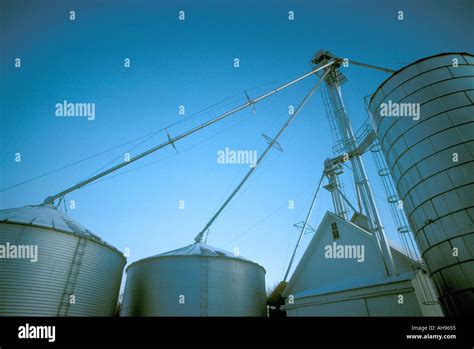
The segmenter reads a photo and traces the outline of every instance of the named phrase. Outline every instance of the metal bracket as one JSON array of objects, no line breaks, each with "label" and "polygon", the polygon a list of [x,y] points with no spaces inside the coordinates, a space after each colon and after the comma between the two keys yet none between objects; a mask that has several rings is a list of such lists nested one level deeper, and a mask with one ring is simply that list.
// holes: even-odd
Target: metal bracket
[{"label": "metal bracket", "polygon": [[175,150],[177,154],[179,154],[174,142],[172,140],[172,138],[171,138],[169,133],[167,129],[166,132],[168,140],[172,146]]},{"label": "metal bracket", "polygon": [[208,235],[209,230],[208,228],[204,228],[195,238],[195,240],[194,238],[195,243],[201,243],[206,241],[207,240],[207,236],[205,237],[203,236],[207,233]]},{"label": "metal bracket", "polygon": [[255,115],[256,115],[255,102],[253,102],[253,99],[252,101],[247,93],[248,92],[244,90],[244,92],[250,105],[252,106],[252,110],[254,114]]},{"label": "metal bracket", "polygon": [[58,210],[60,206],[64,199],[64,196],[61,196],[56,204],[54,205],[54,202],[53,205],[57,208]]},{"label": "metal bracket", "polygon": [[275,142],[274,139],[273,139],[269,137],[264,134],[262,134],[267,144],[271,144],[273,143],[272,147],[273,147],[278,150],[282,152],[283,152],[283,150],[279,142]]},{"label": "metal bracket", "polygon": [[333,184],[329,183],[325,185],[324,184],[323,188],[330,192],[332,192],[334,190],[335,186]]},{"label": "metal bracket", "polygon": [[[316,231],[313,227],[308,224],[303,234],[312,234],[316,232]],[[293,226],[297,228],[301,231],[303,229],[305,221],[300,221],[302,222],[295,223]]]}]

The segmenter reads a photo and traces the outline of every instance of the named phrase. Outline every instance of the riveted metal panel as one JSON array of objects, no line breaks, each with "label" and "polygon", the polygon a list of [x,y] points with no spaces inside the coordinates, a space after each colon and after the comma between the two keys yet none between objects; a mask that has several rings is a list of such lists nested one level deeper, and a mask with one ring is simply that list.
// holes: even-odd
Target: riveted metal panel
[{"label": "riveted metal panel", "polygon": [[[469,96],[474,96],[474,59],[470,53],[449,53],[422,59],[400,70],[385,81],[373,96],[369,107],[375,128],[394,179],[399,196],[405,201],[404,208],[414,231],[419,247],[440,294],[440,301],[448,315],[474,315],[474,304],[473,273],[464,271],[474,263],[474,225],[473,221],[474,193],[473,177],[474,161],[474,111],[473,99]],[[420,107],[420,119],[415,121],[412,115],[394,117],[380,115],[381,103],[418,103]],[[457,59],[458,67],[452,65]]]}]

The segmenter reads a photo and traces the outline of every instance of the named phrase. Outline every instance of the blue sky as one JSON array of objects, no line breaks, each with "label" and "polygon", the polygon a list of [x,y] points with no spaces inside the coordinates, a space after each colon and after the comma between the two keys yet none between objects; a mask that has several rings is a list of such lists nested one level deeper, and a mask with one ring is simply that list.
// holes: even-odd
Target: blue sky
[{"label": "blue sky", "polygon": [[[260,1],[154,1],[114,1],[114,7],[104,1],[8,1],[0,0],[1,127],[0,190],[163,128],[225,99],[208,113],[202,113],[169,129],[170,135],[176,135],[246,100],[244,89],[253,97],[308,71],[310,58],[321,47],[343,57],[397,69],[419,58],[442,52],[473,51],[472,1],[357,1]],[[77,208],[67,213],[119,249],[130,248],[129,262],[189,244],[248,169],[247,165],[218,165],[217,152],[225,148],[263,151],[266,144],[260,134],[275,135],[287,117],[288,104],[297,105],[316,80],[310,78],[258,104],[256,116],[249,110],[245,110],[177,144],[179,155],[171,148],[164,149],[131,165],[117,174],[132,170],[69,194],[66,199],[76,201]],[[267,271],[267,284],[272,285],[281,279],[298,234],[293,224],[304,219],[325,158],[330,157],[332,142],[320,97],[316,94],[280,141],[285,152],[272,152],[210,230],[208,244],[230,250],[238,246],[242,255],[264,266]],[[80,181],[129,150],[135,142],[42,178],[0,193],[0,209],[40,203],[45,197]],[[362,97],[372,93],[387,76],[383,73],[355,67],[343,70],[350,82],[344,85],[345,102],[355,130],[366,118]],[[96,120],[56,117],[54,105],[66,100],[73,102],[96,103]],[[366,163],[389,239],[397,240],[383,194],[369,156]],[[332,209],[329,193],[322,191],[311,224],[315,228],[326,211]],[[131,156],[166,139],[166,134],[162,131],[131,151]],[[178,21],[178,10],[186,10],[186,21]],[[186,116],[178,115],[178,105],[185,105]],[[13,66],[17,56],[23,61],[20,70]],[[76,21],[69,21],[69,10],[76,10]],[[397,21],[398,10],[404,10],[405,21]],[[124,58],[131,58],[130,69],[123,68]],[[23,156],[20,164],[13,160],[17,151]],[[240,58],[240,68],[233,68],[233,58]],[[295,200],[295,210],[288,210],[288,200]],[[295,21],[288,21],[289,10],[295,11]],[[312,237],[308,234],[304,240],[302,252]],[[179,200],[185,200],[185,209],[179,209]]]}]

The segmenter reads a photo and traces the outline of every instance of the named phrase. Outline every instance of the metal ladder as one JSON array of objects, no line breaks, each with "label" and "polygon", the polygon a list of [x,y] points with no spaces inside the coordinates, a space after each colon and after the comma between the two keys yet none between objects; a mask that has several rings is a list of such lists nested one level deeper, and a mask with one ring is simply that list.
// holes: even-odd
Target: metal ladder
[{"label": "metal ladder", "polygon": [[418,262],[422,262],[421,257],[414,240],[413,234],[404,214],[402,210],[399,206],[400,199],[395,188],[395,186],[391,176],[391,172],[381,152],[381,146],[377,139],[371,146],[370,149],[380,179],[385,193],[387,202],[389,203],[390,211],[398,232],[399,232],[404,251],[410,258]]},{"label": "metal ladder", "polygon": [[83,258],[85,253],[85,249],[87,244],[87,238],[79,237],[78,241],[68,276],[65,286],[60,306],[58,310],[58,316],[67,316],[71,304],[70,301],[70,296],[73,295],[81,268]]},{"label": "metal ladder", "polygon": [[332,108],[331,102],[330,102],[326,86],[324,84],[320,89],[324,107],[326,114],[330,126],[330,130],[332,137],[334,145],[335,144],[332,148],[334,155],[339,155],[344,152],[344,145],[342,141],[339,137],[340,131],[339,133],[339,128],[337,124],[335,114]]},{"label": "metal ladder", "polygon": [[[333,140],[334,146],[332,147],[333,155],[336,156],[343,154],[345,150],[344,142],[340,139],[340,135],[339,126],[337,125],[335,113],[332,106],[331,102],[329,99],[327,88],[325,84],[320,87],[320,90],[322,99],[328,122],[329,122],[331,135]],[[336,179],[337,184],[337,188],[343,195],[347,197],[346,193],[345,186],[339,179]],[[342,213],[348,215],[351,213],[345,201],[342,201]],[[342,174],[342,172],[334,175],[338,176]]]},{"label": "metal ladder", "polygon": [[208,266],[209,260],[208,262],[208,257],[202,257],[201,260],[201,283],[200,306],[200,315],[204,317],[209,315],[208,314]]},{"label": "metal ladder", "polygon": [[[406,255],[423,265],[424,263],[417,247],[415,243],[413,233],[408,223],[405,215],[403,211],[399,206],[400,199],[395,188],[395,185],[391,176],[391,172],[381,152],[381,147],[379,141],[375,140],[370,147],[370,151],[373,157],[377,170],[380,179],[390,208],[391,214],[399,234],[403,249]],[[423,304],[428,305],[438,304],[435,294],[432,292],[432,288],[428,285],[428,281],[421,274],[422,270],[414,270],[415,274],[414,283],[418,284]]]}]

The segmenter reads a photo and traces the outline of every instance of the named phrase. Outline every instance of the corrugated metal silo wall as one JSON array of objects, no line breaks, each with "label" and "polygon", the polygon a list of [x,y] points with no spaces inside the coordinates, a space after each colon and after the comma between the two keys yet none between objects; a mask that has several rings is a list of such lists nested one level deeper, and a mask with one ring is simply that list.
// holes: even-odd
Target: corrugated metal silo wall
[{"label": "corrugated metal silo wall", "polygon": [[121,316],[264,316],[266,312],[265,275],[264,269],[255,263],[238,259],[218,257],[190,256],[174,256],[143,260],[132,264],[127,270],[127,278],[124,295]]},{"label": "corrugated metal silo wall", "polygon": [[[85,246],[78,274],[71,277],[72,265],[79,239],[77,236],[52,230],[15,224],[0,223],[0,244],[38,245],[38,261],[34,262],[24,259],[0,259],[0,316],[56,316],[60,315],[75,316],[112,316],[115,312],[125,260],[122,254],[113,249],[90,240],[85,240]],[[61,309],[61,303],[69,297],[64,295],[68,280],[75,282],[74,291],[75,303]]]},{"label": "corrugated metal silo wall", "polygon": [[[370,105],[373,125],[377,133],[405,210],[419,247],[440,294],[440,301],[446,314],[454,316],[474,315],[474,186],[473,182],[474,166],[473,158],[474,150],[474,58],[470,53],[437,55],[413,63],[393,75],[375,92]],[[395,118],[395,108],[388,117],[381,108],[390,102],[395,103],[420,103],[420,117],[417,121],[416,109]]]}]

